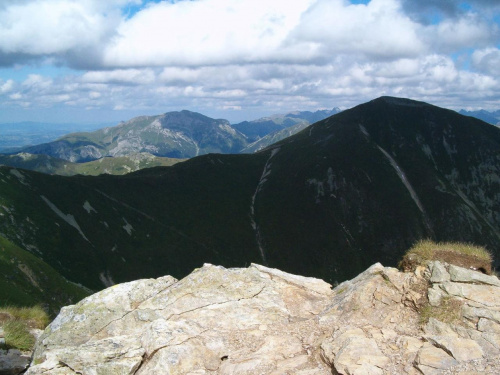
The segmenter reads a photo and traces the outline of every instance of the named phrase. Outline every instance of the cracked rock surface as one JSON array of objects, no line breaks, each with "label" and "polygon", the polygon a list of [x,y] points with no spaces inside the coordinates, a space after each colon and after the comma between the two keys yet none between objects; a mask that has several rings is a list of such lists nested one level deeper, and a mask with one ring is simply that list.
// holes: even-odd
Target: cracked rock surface
[{"label": "cracked rock surface", "polygon": [[[228,269],[207,264],[179,281],[169,276],[120,284],[97,293],[72,306],[65,307],[39,338],[28,374],[297,374],[301,375],[332,374],[431,374],[475,372],[500,374],[500,285],[497,278],[465,269],[435,262],[410,274],[376,264],[352,280],[343,283],[332,290],[330,285],[321,280],[293,275],[258,265],[243,269]],[[423,327],[420,323],[420,308],[425,305],[435,308],[453,297],[460,311],[460,318],[451,322],[431,316]]]}]

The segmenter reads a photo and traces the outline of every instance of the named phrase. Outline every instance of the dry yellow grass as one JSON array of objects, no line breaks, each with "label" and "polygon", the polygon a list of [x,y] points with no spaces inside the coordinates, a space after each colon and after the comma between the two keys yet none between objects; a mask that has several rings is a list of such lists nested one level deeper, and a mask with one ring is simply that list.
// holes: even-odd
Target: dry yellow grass
[{"label": "dry yellow grass", "polygon": [[467,243],[453,242],[445,242],[437,243],[430,240],[421,240],[408,250],[399,265],[399,267],[405,270],[413,270],[418,265],[426,265],[429,261],[438,260],[463,267],[468,268],[476,269],[488,274],[491,274],[492,255],[483,247]]},{"label": "dry yellow grass", "polygon": [[20,320],[25,322],[31,328],[44,329],[47,325],[49,321],[49,317],[43,308],[39,306],[27,307],[21,307],[7,306],[5,307],[0,307],[0,313],[6,314],[11,316],[15,320]]}]

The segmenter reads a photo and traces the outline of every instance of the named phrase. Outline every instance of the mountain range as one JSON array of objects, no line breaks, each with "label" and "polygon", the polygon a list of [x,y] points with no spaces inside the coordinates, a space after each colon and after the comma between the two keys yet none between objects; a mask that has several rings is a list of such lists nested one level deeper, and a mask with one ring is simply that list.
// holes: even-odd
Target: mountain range
[{"label": "mountain range", "polygon": [[[180,278],[206,262],[231,267],[259,263],[297,274],[318,277],[334,283],[351,278],[376,261],[392,266],[416,240],[428,238],[438,241],[463,241],[485,246],[499,259],[500,235],[500,129],[473,118],[421,102],[391,97],[382,97],[319,121],[294,135],[253,154],[208,154],[168,167],[149,168],[122,176],[57,176],[0,166],[0,236],[43,261],[65,278],[94,290],[119,282],[168,274]],[[111,144],[118,145],[119,133],[110,133]],[[213,122],[209,129],[220,129],[225,126],[224,122]],[[222,136],[219,145],[231,145]]]},{"label": "mountain range", "polygon": [[471,111],[463,110],[463,109],[459,111],[459,113],[464,115],[474,117],[482,120],[493,125],[500,126],[500,110],[494,111],[479,110],[475,111]]},{"label": "mountain range", "polygon": [[[232,125],[225,119],[214,119],[195,112],[185,110],[177,112],[169,112],[162,115],[138,117],[113,127],[106,128],[87,133],[73,133],[62,137],[55,141],[24,148],[20,151],[26,154],[41,154],[68,161],[81,163],[99,159],[105,157],[127,156],[131,153],[149,153],[156,156],[174,158],[187,158],[210,153],[237,153],[241,151],[252,142],[259,140],[259,148],[264,147],[291,134],[290,132],[276,134],[271,138],[259,139],[261,138],[299,124],[303,127],[339,111],[339,109],[310,112],[295,112],[284,115],[276,115],[268,118]],[[296,132],[302,128],[295,128]]]},{"label": "mountain range", "polygon": [[71,132],[80,131],[93,131],[111,125],[106,123],[83,124],[69,123],[57,123],[35,122],[24,121],[26,122],[4,123],[0,123],[0,152],[15,152],[29,145],[33,145],[52,141]]},{"label": "mountain range", "polygon": [[76,163],[43,154],[33,154],[21,152],[14,154],[0,154],[0,164],[7,165],[13,167],[36,171],[49,174],[56,174],[65,176],[69,176],[78,174],[85,175],[95,175],[106,174],[121,175],[142,169],[160,166],[171,166],[186,159],[180,159],[154,156],[148,153],[131,153],[124,156],[110,157],[105,157],[92,161],[80,163]]},{"label": "mountain range", "polygon": [[337,106],[331,110],[319,110],[314,112],[308,111],[297,111],[282,115],[275,115],[251,121],[245,121],[231,126],[237,130],[246,135],[249,142],[252,143],[268,135],[278,133],[283,130],[289,128],[299,125],[308,125],[324,119],[341,111]]}]

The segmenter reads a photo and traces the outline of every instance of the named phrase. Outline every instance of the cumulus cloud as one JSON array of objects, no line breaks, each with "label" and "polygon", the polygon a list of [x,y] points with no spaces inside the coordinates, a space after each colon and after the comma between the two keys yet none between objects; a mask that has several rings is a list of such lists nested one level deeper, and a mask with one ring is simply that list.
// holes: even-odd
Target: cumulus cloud
[{"label": "cumulus cloud", "polygon": [[302,22],[293,32],[290,38],[289,42],[302,41],[306,43],[315,43],[318,49],[323,50],[325,54],[338,53],[363,54],[375,58],[383,58],[415,56],[425,51],[425,47],[418,35],[419,26],[402,13],[399,3],[395,0],[373,0],[366,5],[346,5],[344,1],[336,0],[318,1],[303,15]]},{"label": "cumulus cloud", "polygon": [[14,87],[15,83],[14,80],[10,79],[8,79],[8,80],[4,82],[0,81],[0,93],[4,94],[7,93],[11,92]]},{"label": "cumulus cloud", "polygon": [[480,71],[486,74],[498,77],[500,74],[500,49],[496,48],[488,48],[475,51],[472,56],[472,62],[475,68]]},{"label": "cumulus cloud", "polygon": [[472,15],[453,20],[446,20],[436,25],[428,26],[424,32],[429,44],[435,50],[444,53],[459,50],[465,48],[476,48],[485,46],[495,42],[498,35],[498,27],[492,27],[476,16]]},{"label": "cumulus cloud", "polygon": [[495,0],[473,0],[469,1],[457,0],[448,0],[444,1],[440,0],[402,0],[401,2],[404,9],[407,14],[420,22],[424,22],[431,23],[435,22],[436,18],[454,18],[461,17],[465,14],[472,11],[476,13],[480,13],[483,17],[489,18],[494,16],[496,12],[500,9],[500,4]]},{"label": "cumulus cloud", "polygon": [[155,79],[155,72],[151,69],[116,69],[118,70],[106,71],[93,71],[85,73],[82,77],[82,82],[97,83],[109,83],[132,84],[148,84],[152,83]]},{"label": "cumulus cloud", "polygon": [[117,30],[117,34],[106,50],[104,56],[104,64],[111,66],[191,65],[224,64],[235,62],[253,62],[268,58],[278,49],[290,30],[298,24],[301,15],[315,0],[296,0],[292,2],[285,0],[237,0],[211,0],[207,1],[164,2],[150,6],[132,18],[123,22]]},{"label": "cumulus cloud", "polygon": [[456,108],[474,102],[479,106],[498,106],[500,62],[500,38],[499,23],[494,21],[500,6],[488,0],[418,0],[372,0],[366,4],[354,4],[347,0],[201,0],[190,1],[95,0],[3,0],[0,4],[0,66],[13,66],[26,72],[32,66],[50,65],[70,67],[68,74],[24,74],[18,78],[0,75],[0,106],[62,106],[92,110],[105,109],[124,112],[131,108],[150,113],[186,108],[212,113],[226,109],[233,112],[258,111],[262,114],[297,109],[330,108],[336,106],[348,107],[381,95],[406,96]]},{"label": "cumulus cloud", "polygon": [[0,11],[0,48],[3,53],[35,55],[47,55],[63,53],[74,48],[79,48],[83,46],[96,45],[109,30],[107,26],[109,19],[105,20],[103,15],[94,12],[86,6],[85,2],[51,0],[43,1],[16,3]]}]

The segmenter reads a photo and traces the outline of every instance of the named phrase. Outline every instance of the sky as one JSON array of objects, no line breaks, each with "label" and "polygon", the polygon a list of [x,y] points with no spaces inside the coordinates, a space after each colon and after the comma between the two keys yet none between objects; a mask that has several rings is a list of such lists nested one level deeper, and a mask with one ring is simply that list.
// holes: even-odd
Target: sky
[{"label": "sky", "polygon": [[34,121],[57,122],[105,122],[126,120],[139,115],[150,115],[185,109],[236,122],[294,110],[345,109],[384,95],[412,98],[455,110],[500,109],[500,0],[167,0],[0,0],[0,122]]}]

